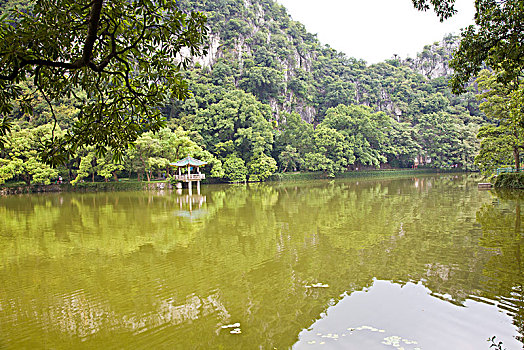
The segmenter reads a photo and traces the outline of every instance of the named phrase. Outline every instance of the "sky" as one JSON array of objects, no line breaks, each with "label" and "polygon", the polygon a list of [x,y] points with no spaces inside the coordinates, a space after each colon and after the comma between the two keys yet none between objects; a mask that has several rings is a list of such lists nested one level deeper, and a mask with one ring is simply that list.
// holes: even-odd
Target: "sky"
[{"label": "sky", "polygon": [[460,30],[474,23],[474,0],[457,0],[455,6],[458,11],[453,17],[441,23],[434,11],[422,12],[413,9],[412,0],[278,0],[276,1],[285,6],[293,19],[304,24],[308,32],[316,34],[322,44],[327,44],[333,48],[357,59],[363,59],[370,64],[379,62],[391,58],[395,54],[403,58],[410,57],[414,58],[418,52],[422,51],[424,46],[441,40],[446,34],[453,33],[460,34]]}]

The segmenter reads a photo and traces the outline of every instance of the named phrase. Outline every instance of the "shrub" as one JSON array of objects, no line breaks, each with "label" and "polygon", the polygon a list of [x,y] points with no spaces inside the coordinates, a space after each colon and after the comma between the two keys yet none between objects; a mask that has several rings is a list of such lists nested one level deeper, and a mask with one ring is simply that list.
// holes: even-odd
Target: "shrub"
[{"label": "shrub", "polygon": [[494,185],[497,188],[520,189],[524,189],[524,173],[508,173],[504,174],[501,174],[496,177]]},{"label": "shrub", "polygon": [[263,181],[272,175],[277,169],[277,163],[273,158],[266,155],[262,153],[252,159],[250,163],[248,164],[249,178],[250,181]]},{"label": "shrub", "polygon": [[231,155],[226,158],[223,164],[224,173],[227,180],[231,182],[245,182],[247,179],[248,171],[245,165],[245,161],[235,155]]}]

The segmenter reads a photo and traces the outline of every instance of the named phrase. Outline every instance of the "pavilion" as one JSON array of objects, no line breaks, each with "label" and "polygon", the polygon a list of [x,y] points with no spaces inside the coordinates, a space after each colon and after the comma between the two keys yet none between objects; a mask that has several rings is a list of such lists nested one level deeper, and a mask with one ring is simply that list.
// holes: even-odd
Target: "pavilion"
[{"label": "pavilion", "polygon": [[[175,174],[175,179],[179,181],[188,183],[189,194],[192,195],[192,182],[195,181],[197,182],[197,192],[200,193],[200,181],[205,179],[205,174],[200,173],[200,168],[208,163],[189,156],[174,163],[170,163],[171,166],[178,168],[178,175]],[[194,171],[192,174],[191,171],[194,167]]]}]

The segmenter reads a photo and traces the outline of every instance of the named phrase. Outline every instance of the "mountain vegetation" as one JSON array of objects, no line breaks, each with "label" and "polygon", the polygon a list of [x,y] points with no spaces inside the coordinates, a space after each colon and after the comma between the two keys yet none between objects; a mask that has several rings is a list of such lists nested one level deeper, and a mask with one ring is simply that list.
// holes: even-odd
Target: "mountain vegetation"
[{"label": "mountain vegetation", "polygon": [[[48,140],[63,134],[73,138],[75,128],[84,121],[86,105],[82,101],[91,101],[92,96],[75,86],[67,87],[72,93],[56,96],[51,102],[34,81],[20,79],[17,85],[23,96],[14,102],[11,111],[2,115],[12,124],[11,131],[0,136],[4,146],[0,151],[0,183],[13,179],[37,182],[53,181],[58,174],[70,179],[109,179],[122,175],[148,179],[169,174],[169,163],[188,155],[202,158],[211,164],[206,170],[212,176],[229,181],[261,181],[276,171],[322,171],[328,176],[357,169],[423,166],[437,168],[475,169],[474,159],[480,148],[476,135],[487,118],[479,108],[477,84],[470,83],[462,95],[454,95],[448,85],[453,69],[449,68],[452,52],[461,44],[458,36],[448,35],[441,41],[427,46],[414,58],[394,57],[378,64],[368,65],[365,61],[350,57],[323,44],[300,23],[292,20],[285,8],[272,0],[178,0],[180,13],[203,13],[207,18],[207,49],[205,55],[195,56],[194,50],[181,47],[176,60],[190,60],[187,69],[179,71],[179,82],[185,82],[191,94],[184,99],[176,95],[151,104],[153,116],[158,111],[163,119],[154,118],[155,128],[133,129],[136,137],[133,146],[124,148],[108,143],[92,143],[99,135],[96,121],[92,125],[92,132],[84,135],[89,142],[72,148],[67,158],[44,179],[33,170],[23,172],[17,164],[33,157],[44,168],[46,163],[39,154],[49,146]],[[13,0],[0,2],[1,10],[4,14],[27,3]],[[116,108],[128,118],[140,118],[130,108]],[[26,156],[15,149],[25,143],[32,156]],[[31,96],[31,108],[26,108],[24,96]],[[48,132],[44,138],[36,132],[37,128]],[[112,124],[118,130],[126,125]]]}]

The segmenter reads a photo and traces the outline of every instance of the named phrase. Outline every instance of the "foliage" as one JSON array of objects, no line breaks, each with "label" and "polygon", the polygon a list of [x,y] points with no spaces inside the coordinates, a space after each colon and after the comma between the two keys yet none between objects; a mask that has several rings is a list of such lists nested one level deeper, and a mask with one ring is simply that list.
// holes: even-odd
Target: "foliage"
[{"label": "foliage", "polygon": [[279,162],[283,168],[281,171],[284,172],[288,169],[295,171],[302,166],[303,160],[298,151],[298,150],[290,145],[286,145],[285,149],[279,154]]},{"label": "foliage", "polygon": [[475,138],[476,132],[476,127],[471,128],[464,124],[462,120],[444,112],[421,115],[421,120],[417,127],[418,131],[419,144],[426,150],[426,154],[431,157],[431,162],[433,166],[440,168],[447,168],[459,166],[461,168],[472,168],[473,154],[475,154],[478,148],[478,142]]},{"label": "foliage", "polygon": [[430,9],[430,3],[435,12],[439,17],[441,21],[448,18],[452,16],[457,12],[454,6],[455,0],[412,0],[414,6],[419,10],[425,11]]},{"label": "foliage", "polygon": [[247,165],[249,176],[249,181],[263,181],[273,174],[277,169],[277,164],[275,160],[271,157],[262,153],[250,159],[251,160]]},{"label": "foliage", "polygon": [[261,103],[252,95],[239,90],[235,90],[226,94],[216,103],[211,104],[208,108],[198,111],[192,129],[200,134],[207,149],[211,150],[216,156],[224,158],[233,153],[242,158],[244,162],[248,162],[254,157],[263,153],[269,154],[272,150],[273,140],[272,124],[270,122],[272,115],[270,107]]},{"label": "foliage", "polygon": [[487,341],[491,343],[490,348],[490,349],[493,348],[496,350],[505,350],[505,348],[503,348],[503,342],[501,341],[500,340],[497,344],[496,340],[495,342],[496,336],[492,336],[494,337],[488,339]]},{"label": "foliage", "polygon": [[521,152],[524,147],[524,114],[522,110],[523,102],[522,96],[524,89],[524,84],[500,83],[499,76],[505,72],[482,70],[477,81],[481,92],[478,97],[483,101],[480,105],[481,109],[491,121],[491,124],[483,126],[480,130],[478,137],[482,140],[480,152],[475,161],[484,173],[490,173],[502,165],[507,165],[513,162],[517,170],[520,168]]},{"label": "foliage", "polygon": [[353,157],[348,157],[348,165],[354,162],[365,165],[371,165],[377,167],[382,163],[386,163],[386,158],[382,152],[384,145],[390,126],[390,118],[385,114],[381,112],[375,113],[370,107],[350,105],[352,106],[339,105],[335,108],[329,109],[324,120],[321,124],[327,127],[338,131],[344,137],[345,141],[351,149],[355,157],[354,161],[351,160]]},{"label": "foliage", "polygon": [[524,189],[524,174],[520,173],[505,173],[503,174],[499,174],[496,178],[494,184],[496,188],[519,189]]},{"label": "foliage", "polygon": [[243,77],[240,81],[239,86],[247,92],[249,92],[256,96],[263,102],[268,102],[271,97],[275,98],[281,94],[283,86],[283,77],[282,73],[272,68],[266,67],[253,67],[246,70]]},{"label": "foliage", "polygon": [[478,0],[474,3],[476,8],[475,21],[476,26],[471,26],[462,32],[462,38],[459,48],[450,64],[455,71],[451,82],[454,92],[462,92],[471,79],[486,65],[490,68],[504,72],[498,76],[498,81],[506,84],[521,78],[524,66],[524,33],[522,29],[524,25],[524,3],[520,0],[495,1],[491,0]]},{"label": "foliage", "polygon": [[[503,1],[485,0],[475,0],[475,24],[462,31],[460,45],[450,64],[454,71],[451,83],[454,92],[464,92],[465,88],[469,85],[470,79],[475,77],[485,65],[492,69],[504,72],[498,76],[499,82],[506,83],[520,79],[524,68],[524,32],[522,28],[524,24],[524,3],[520,0],[507,0]],[[420,10],[429,10],[428,2],[432,4],[441,21],[455,14],[454,4],[455,0],[412,0],[415,7]]]},{"label": "foliage", "polygon": [[247,180],[248,170],[246,167],[244,160],[234,155],[230,155],[224,160],[223,167],[224,171],[224,175],[227,180],[231,182],[244,182]]},{"label": "foliage", "polygon": [[387,163],[395,167],[411,167],[413,160],[420,152],[422,148],[416,140],[416,135],[415,137],[416,130],[412,128],[409,123],[403,123],[392,121],[389,122],[391,127],[384,143],[384,154],[387,159]]},{"label": "foliage", "polygon": [[41,143],[52,137],[53,132],[60,134],[60,130],[54,130],[52,125],[48,124],[32,129],[13,130],[6,136],[4,147],[0,153],[2,156],[0,159],[0,184],[19,175],[27,184],[36,183],[49,184],[58,177],[58,171],[41,161],[38,157],[38,153]]},{"label": "foliage", "polygon": [[[116,158],[120,158],[122,151],[143,132],[149,130],[158,131],[163,124],[159,108],[168,97],[182,99],[189,95],[187,86],[180,74],[180,68],[188,63],[188,57],[180,61],[178,56],[183,48],[188,48],[190,55],[200,54],[206,37],[205,16],[195,11],[188,15],[182,12],[173,0],[152,2],[148,1],[129,2],[124,0],[106,2],[95,0],[90,2],[37,0],[29,12],[13,9],[4,13],[0,26],[0,110],[3,119],[0,136],[4,136],[9,129],[8,115],[12,112],[14,99],[21,98],[22,112],[30,112],[32,95],[39,92],[50,106],[54,116],[51,102],[61,98],[74,96],[80,112],[72,127],[61,135],[51,135],[42,151],[44,159],[52,163],[64,162],[69,155],[81,146],[90,145],[95,147],[98,153],[103,153],[106,147],[112,147]],[[20,84],[31,78],[35,86],[31,94],[23,96]]]},{"label": "foliage", "polygon": [[304,158],[306,153],[312,149],[313,126],[301,119],[300,115],[296,113],[283,113],[279,116],[282,121],[278,127],[278,131],[275,138],[275,151],[279,160],[280,167],[285,169],[282,171],[291,170],[297,170],[302,169],[305,163]]},{"label": "foliage", "polygon": [[314,151],[306,154],[305,157],[306,169],[312,171],[323,171],[333,178],[336,172],[337,173],[345,171],[349,165],[353,164],[355,160],[355,156],[350,146],[342,133],[325,125],[320,125],[315,131],[313,138]]}]

